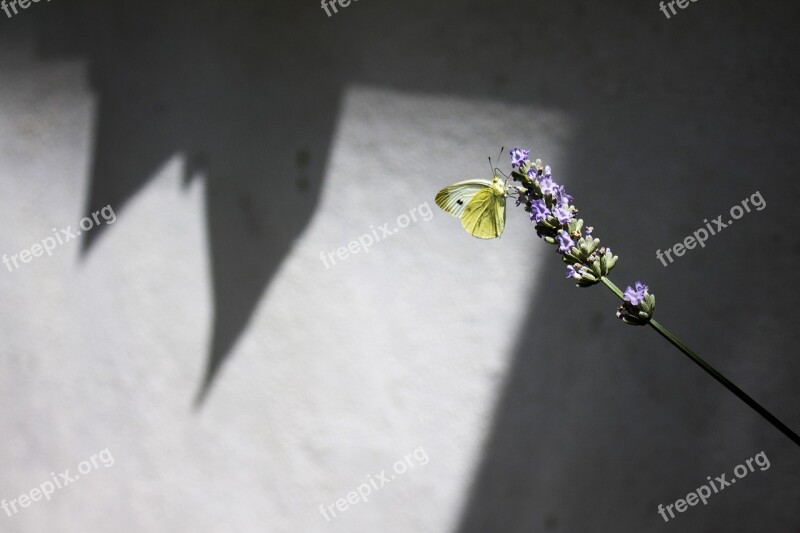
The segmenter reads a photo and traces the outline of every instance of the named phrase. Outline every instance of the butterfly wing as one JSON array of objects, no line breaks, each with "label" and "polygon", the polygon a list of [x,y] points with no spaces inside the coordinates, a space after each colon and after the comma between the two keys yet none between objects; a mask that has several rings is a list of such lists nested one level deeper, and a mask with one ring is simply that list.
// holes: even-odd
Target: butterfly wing
[{"label": "butterfly wing", "polygon": [[476,192],[465,208],[461,218],[463,227],[473,236],[484,239],[496,238],[502,234],[505,224],[505,206],[506,200],[504,196],[499,195],[491,188]]},{"label": "butterfly wing", "polygon": [[487,180],[468,180],[456,183],[440,190],[435,197],[435,201],[438,206],[450,214],[457,218],[461,218],[465,208],[477,193],[482,190],[487,190],[491,192],[492,183]]}]

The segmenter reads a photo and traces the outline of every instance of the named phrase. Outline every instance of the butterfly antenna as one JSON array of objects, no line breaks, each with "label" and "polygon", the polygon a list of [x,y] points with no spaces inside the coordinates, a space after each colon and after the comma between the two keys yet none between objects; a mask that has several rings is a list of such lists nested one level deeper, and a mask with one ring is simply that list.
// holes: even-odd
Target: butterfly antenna
[{"label": "butterfly antenna", "polygon": [[[492,161],[490,156],[489,159],[491,171],[493,176],[496,176],[498,173],[502,175],[507,178],[508,178],[500,169],[492,164]],[[501,157],[505,147],[501,147],[501,149],[497,159],[499,164],[499,161]]]}]

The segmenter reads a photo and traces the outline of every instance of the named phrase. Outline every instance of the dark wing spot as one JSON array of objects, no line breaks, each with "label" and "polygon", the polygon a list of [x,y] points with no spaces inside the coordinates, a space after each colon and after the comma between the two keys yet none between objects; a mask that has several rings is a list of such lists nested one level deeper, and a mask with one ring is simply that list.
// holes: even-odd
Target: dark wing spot
[{"label": "dark wing spot", "polygon": [[459,199],[458,201],[457,199],[457,204],[462,205],[463,205],[463,200]]}]

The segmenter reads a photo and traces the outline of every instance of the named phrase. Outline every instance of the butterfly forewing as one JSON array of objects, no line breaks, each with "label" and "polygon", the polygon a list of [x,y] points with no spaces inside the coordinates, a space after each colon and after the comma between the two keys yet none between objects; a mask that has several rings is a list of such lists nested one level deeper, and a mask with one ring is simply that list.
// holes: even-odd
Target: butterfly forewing
[{"label": "butterfly forewing", "polygon": [[459,182],[444,188],[438,192],[435,198],[436,204],[444,210],[457,218],[461,218],[466,207],[479,191],[486,190],[491,192],[492,183],[488,181],[475,179]]}]

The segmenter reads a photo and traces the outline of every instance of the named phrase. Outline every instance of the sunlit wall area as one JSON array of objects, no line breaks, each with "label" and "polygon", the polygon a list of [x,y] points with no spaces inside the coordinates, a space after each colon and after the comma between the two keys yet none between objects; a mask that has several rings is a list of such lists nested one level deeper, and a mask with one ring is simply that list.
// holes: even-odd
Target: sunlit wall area
[{"label": "sunlit wall area", "polygon": [[[93,214],[85,206],[96,104],[79,64],[5,68],[14,83],[4,86],[2,100],[16,105],[4,107],[4,250],[11,253],[53,237],[57,244],[52,251],[3,274],[5,367],[2,390],[8,406],[1,417],[9,435],[3,452],[8,463],[3,485],[9,500],[105,450],[113,459],[52,496],[6,518],[18,531],[34,531],[58,523],[60,529],[248,531],[269,524],[277,530],[447,530],[454,527],[478,464],[494,408],[544,252],[521,215],[511,212],[504,238],[486,243],[471,237],[432,201],[439,187],[464,179],[490,177],[489,154],[495,163],[501,137],[520,144],[537,129],[549,131],[541,143],[556,159],[569,135],[569,123],[559,111],[492,102],[352,86],[343,92],[330,152],[310,155],[327,159],[321,197],[306,230],[296,237],[236,342],[203,405],[193,405],[204,372],[214,316],[206,206],[211,201],[202,174],[185,184],[186,158],[177,151],[124,206],[99,211],[100,238],[85,252],[80,220]],[[268,192],[279,197],[294,186],[293,177],[253,176],[274,183]],[[40,108],[19,105],[29,93],[23,87],[38,89]],[[360,488],[359,501],[343,511],[335,503]],[[234,218],[240,204],[221,206]],[[64,82],[57,87],[46,83],[59,73]]]}]

